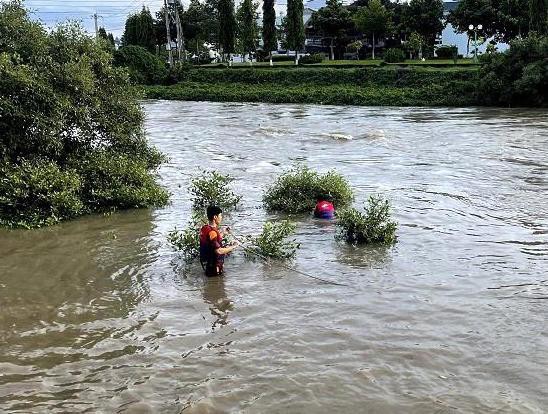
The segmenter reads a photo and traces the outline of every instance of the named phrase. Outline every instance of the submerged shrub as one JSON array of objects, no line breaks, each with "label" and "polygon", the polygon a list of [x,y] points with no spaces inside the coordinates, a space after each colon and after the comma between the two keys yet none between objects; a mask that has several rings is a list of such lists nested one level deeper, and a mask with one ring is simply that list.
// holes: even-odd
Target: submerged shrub
[{"label": "submerged shrub", "polygon": [[353,208],[347,209],[337,213],[337,224],[338,231],[337,238],[351,244],[368,244],[372,243],[391,244],[395,243],[396,239],[396,235],[397,223],[391,220],[390,215],[391,206],[389,202],[380,196],[370,196],[367,203],[364,207],[365,211],[361,212]]},{"label": "submerged shrub", "polygon": [[168,241],[174,248],[182,253],[186,261],[189,262],[199,257],[199,235],[201,227],[207,223],[207,218],[201,213],[194,212],[191,217],[186,227],[182,230],[175,229],[168,234]]},{"label": "submerged shrub", "polygon": [[235,179],[229,175],[224,175],[215,171],[203,171],[200,175],[195,177],[191,180],[190,191],[192,195],[193,207],[196,209],[203,209],[211,205],[215,205],[225,210],[233,209],[240,201],[242,197],[234,193],[229,186]]},{"label": "submerged shrub", "polygon": [[75,170],[68,170],[62,171],[54,162],[40,161],[33,162],[25,161],[18,165],[3,164],[0,168],[0,216],[0,224],[13,227],[24,227],[28,228],[54,224],[64,219],[75,217],[83,213],[85,208],[79,197],[81,186],[80,177]]},{"label": "submerged shrub", "polygon": [[263,197],[263,201],[268,209],[272,211],[278,211],[290,213],[298,213],[309,212],[314,208],[318,196],[325,194],[330,194],[336,207],[343,207],[349,204],[353,199],[353,192],[347,180],[341,175],[334,170],[322,175],[312,170],[305,166],[299,166],[285,172],[280,176],[276,180],[266,191]]},{"label": "submerged shrub", "polygon": [[287,239],[294,234],[296,227],[294,223],[287,221],[280,221],[278,222],[266,222],[261,233],[257,236],[247,237],[247,241],[250,245],[245,247],[245,252],[248,257],[253,258],[255,255],[263,258],[286,259],[294,258],[297,249],[301,246],[293,239]]}]

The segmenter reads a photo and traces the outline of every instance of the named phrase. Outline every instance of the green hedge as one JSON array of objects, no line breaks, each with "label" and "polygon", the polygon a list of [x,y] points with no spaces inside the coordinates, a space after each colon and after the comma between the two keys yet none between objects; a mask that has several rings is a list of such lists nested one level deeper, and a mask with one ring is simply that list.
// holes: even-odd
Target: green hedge
[{"label": "green hedge", "polygon": [[228,69],[191,69],[180,74],[181,83],[188,82],[212,84],[227,83],[257,84],[272,84],[288,86],[305,85],[316,85],[320,86],[337,85],[366,86],[422,87],[429,85],[444,85],[456,82],[478,82],[478,72],[474,70],[435,70],[391,67],[385,68],[360,68],[354,69],[332,68],[305,68],[296,70],[274,69],[240,69],[236,70]]},{"label": "green hedge", "polygon": [[334,85],[322,86],[316,85],[282,86],[274,84],[219,83],[215,84],[190,82],[182,83],[172,86],[151,86],[145,88],[146,97],[153,99],[164,99],[200,101],[237,102],[303,103],[345,105],[390,106],[466,106],[476,104],[475,92],[470,82],[457,81],[447,85],[427,84],[422,87],[396,87],[341,85]]}]

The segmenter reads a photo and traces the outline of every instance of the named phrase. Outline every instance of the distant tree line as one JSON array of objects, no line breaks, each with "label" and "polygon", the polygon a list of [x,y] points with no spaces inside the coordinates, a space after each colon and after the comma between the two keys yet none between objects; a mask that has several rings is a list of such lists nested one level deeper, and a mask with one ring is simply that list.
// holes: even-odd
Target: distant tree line
[{"label": "distant tree line", "polygon": [[[186,50],[193,55],[198,55],[208,49],[203,44],[210,44],[219,51],[225,59],[235,52],[252,57],[258,50],[265,56],[278,49],[279,41],[284,50],[303,51],[306,35],[321,37],[329,52],[330,58],[341,57],[347,49],[355,50],[358,41],[363,45],[357,49],[362,56],[369,50],[374,59],[376,46],[381,44],[386,48],[400,48],[412,57],[433,56],[437,37],[448,22],[460,33],[466,33],[473,39],[473,33],[468,26],[481,24],[482,28],[478,34],[481,40],[492,38],[496,41],[508,42],[514,39],[526,37],[531,31],[544,36],[548,30],[547,0],[461,0],[455,10],[444,16],[443,0],[412,0],[408,2],[385,0],[358,0],[348,6],[344,6],[341,0],[327,0],[326,5],[313,13],[306,26],[303,22],[303,0],[287,0],[287,12],[280,24],[276,24],[275,0],[263,1],[261,20],[258,13],[259,4],[251,0],[243,0],[236,9],[233,0],[192,0],[186,9],[181,5],[175,7],[181,21]],[[144,7],[140,12],[128,16],[121,45],[139,45],[154,53],[164,53],[167,40],[164,8],[153,17],[148,9]],[[175,30],[174,26],[169,32],[174,36]]]}]

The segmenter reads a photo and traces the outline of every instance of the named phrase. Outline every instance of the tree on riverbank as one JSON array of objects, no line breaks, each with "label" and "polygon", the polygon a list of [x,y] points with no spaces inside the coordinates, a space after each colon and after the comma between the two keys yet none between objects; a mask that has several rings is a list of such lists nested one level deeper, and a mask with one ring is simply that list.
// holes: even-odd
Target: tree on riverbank
[{"label": "tree on riverbank", "polygon": [[288,0],[287,5],[287,14],[285,23],[286,35],[286,43],[288,48],[295,50],[295,57],[297,61],[298,52],[304,47],[305,36],[303,20],[303,10],[304,12],[303,0]]},{"label": "tree on riverbank", "polygon": [[380,0],[371,0],[367,6],[359,9],[355,16],[355,21],[358,28],[365,34],[372,37],[372,58],[375,59],[375,51],[376,41],[382,36],[386,34],[390,31],[392,22],[391,21],[391,13],[382,4]]},{"label": "tree on riverbank", "polygon": [[141,12],[130,15],[127,19],[125,25],[124,33],[122,37],[122,43],[124,46],[131,45],[144,47],[151,52],[155,52],[156,46],[156,37],[154,25],[154,20],[149,10],[143,6]]},{"label": "tree on riverbank", "polygon": [[254,53],[256,52],[259,35],[259,31],[256,18],[258,3],[253,3],[252,0],[243,0],[239,7],[237,12],[238,32],[238,44],[240,52],[244,55],[248,54],[251,60]]},{"label": "tree on riverbank", "polygon": [[92,212],[124,208],[145,207],[164,204],[168,197],[167,193],[155,183],[152,173],[164,157],[146,141],[143,129],[143,114],[134,90],[130,86],[126,70],[111,66],[112,57],[106,44],[95,40],[74,23],[63,24],[48,34],[39,22],[31,20],[18,0],[0,5],[0,132],[0,225],[18,227],[38,227]]},{"label": "tree on riverbank", "polygon": [[276,22],[276,15],[274,7],[274,0],[263,0],[263,23],[262,28],[263,48],[268,54],[270,58],[273,51],[278,49],[278,44]]},{"label": "tree on riverbank", "polygon": [[233,0],[219,0],[218,5],[219,27],[219,44],[223,55],[228,55],[228,59],[230,59],[230,54],[235,53],[236,31],[237,25],[234,10],[234,4]]}]

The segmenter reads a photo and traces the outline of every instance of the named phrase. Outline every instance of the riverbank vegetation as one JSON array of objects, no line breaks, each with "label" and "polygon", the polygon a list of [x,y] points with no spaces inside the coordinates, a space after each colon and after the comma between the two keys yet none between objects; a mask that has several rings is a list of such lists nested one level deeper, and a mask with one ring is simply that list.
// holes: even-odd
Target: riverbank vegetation
[{"label": "riverbank vegetation", "polygon": [[349,205],[353,200],[353,192],[346,178],[335,171],[330,171],[324,174],[321,174],[305,166],[298,166],[281,174],[271,186],[264,192],[263,201],[267,210],[288,213],[300,213],[311,212],[314,208],[318,197],[325,195],[330,195],[336,208]]},{"label": "riverbank vegetation", "polygon": [[360,211],[354,208],[347,209],[337,212],[337,220],[336,224],[338,232],[336,238],[350,244],[393,244],[396,240],[397,223],[391,219],[391,209],[389,201],[380,196],[370,196],[364,207],[364,212]]},{"label": "riverbank vegetation", "polygon": [[165,158],[147,143],[143,128],[143,115],[135,89],[131,87],[126,70],[112,66],[111,44],[91,38],[77,24],[67,23],[48,33],[40,23],[30,19],[25,9],[17,2],[8,2],[0,6],[0,225],[12,227],[40,227],[85,214],[107,210],[164,205],[168,199],[168,193],[154,181],[154,171]]}]

